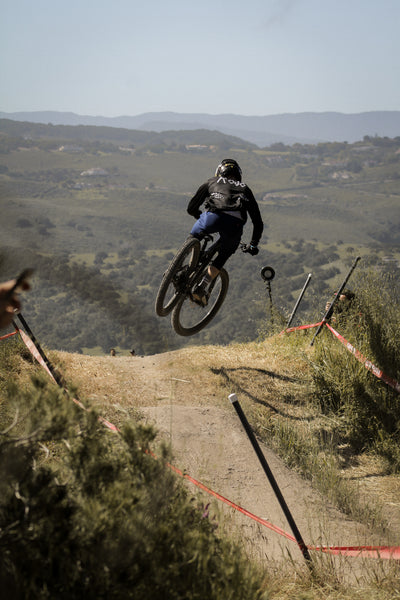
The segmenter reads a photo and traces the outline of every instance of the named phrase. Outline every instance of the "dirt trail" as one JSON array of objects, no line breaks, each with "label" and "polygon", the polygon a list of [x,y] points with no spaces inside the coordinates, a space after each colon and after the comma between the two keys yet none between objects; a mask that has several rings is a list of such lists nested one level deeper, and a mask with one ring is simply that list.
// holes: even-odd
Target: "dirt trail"
[{"label": "dirt trail", "polygon": [[[291,530],[256,455],[228,398],[227,388],[221,385],[208,369],[203,368],[197,349],[188,349],[145,357],[93,357],[58,352],[65,375],[78,385],[80,393],[102,406],[110,405],[114,411],[113,416],[117,426],[126,416],[126,411],[132,415],[135,410],[156,426],[159,436],[171,443],[174,465],[224,497],[291,534]],[[364,527],[348,519],[331,506],[306,482],[287,468],[271,450],[262,444],[263,452],[306,544],[345,546],[383,544],[382,539],[377,539]],[[212,503],[212,513],[222,511],[224,524],[240,536],[251,556],[262,560],[279,561],[289,553],[297,561],[304,561],[296,544],[220,502],[215,506],[211,497],[202,493],[204,504]],[[340,563],[350,561],[350,571],[359,571],[360,559],[341,559]],[[224,349],[215,349],[214,361],[219,365],[224,359]],[[252,363],[257,371],[257,362],[255,358]],[[188,484],[197,494],[194,484]]]}]

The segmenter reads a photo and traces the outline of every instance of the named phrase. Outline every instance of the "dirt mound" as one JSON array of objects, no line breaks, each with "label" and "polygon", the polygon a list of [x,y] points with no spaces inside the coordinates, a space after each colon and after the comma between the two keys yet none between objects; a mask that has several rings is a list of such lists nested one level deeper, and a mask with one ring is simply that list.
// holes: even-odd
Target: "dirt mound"
[{"label": "dirt mound", "polygon": [[[161,438],[171,443],[174,465],[227,499],[289,533],[292,533],[280,506],[228,397],[229,393],[236,392],[244,411],[250,402],[268,405],[274,396],[290,388],[292,394],[301,383],[302,368],[300,363],[282,361],[282,352],[256,344],[247,346],[240,345],[225,347],[193,347],[178,351],[143,357],[93,357],[75,354],[56,353],[66,378],[77,384],[80,396],[88,398],[108,412],[104,415],[118,425],[129,415],[145,419],[155,424]],[[280,458],[262,443],[262,450],[306,544],[346,546],[382,544],[382,539],[377,539],[363,526],[346,518],[317,493],[307,482],[286,467]],[[250,554],[261,560],[280,560],[289,554],[295,559],[304,560],[297,545],[221,502],[213,503],[212,497],[204,493],[204,504],[212,503],[211,513],[222,511],[219,519],[245,543]],[[262,399],[259,389],[261,380],[263,387]]]}]

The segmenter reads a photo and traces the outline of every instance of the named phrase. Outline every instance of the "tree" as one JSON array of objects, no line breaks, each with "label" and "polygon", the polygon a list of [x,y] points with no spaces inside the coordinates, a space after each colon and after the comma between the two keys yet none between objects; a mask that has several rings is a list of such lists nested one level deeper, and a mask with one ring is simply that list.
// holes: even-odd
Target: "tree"
[{"label": "tree", "polygon": [[97,252],[94,259],[94,264],[99,265],[101,265],[108,256],[107,252],[103,251],[99,251],[101,252]]}]

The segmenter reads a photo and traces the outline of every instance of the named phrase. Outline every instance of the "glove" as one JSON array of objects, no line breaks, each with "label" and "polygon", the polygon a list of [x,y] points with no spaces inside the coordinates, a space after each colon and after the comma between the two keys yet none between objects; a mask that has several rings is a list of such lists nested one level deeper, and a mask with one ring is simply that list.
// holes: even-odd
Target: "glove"
[{"label": "glove", "polygon": [[253,244],[249,244],[251,245],[248,245],[245,251],[245,252],[249,253],[253,256],[257,255],[259,252],[259,250],[257,246]]}]

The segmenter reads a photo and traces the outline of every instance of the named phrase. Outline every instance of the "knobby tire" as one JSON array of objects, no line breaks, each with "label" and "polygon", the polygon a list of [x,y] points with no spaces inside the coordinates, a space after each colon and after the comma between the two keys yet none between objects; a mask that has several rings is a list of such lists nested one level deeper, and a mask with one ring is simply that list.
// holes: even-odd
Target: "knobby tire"
[{"label": "knobby tire", "polygon": [[[194,335],[204,328],[215,316],[221,307],[225,299],[229,285],[229,275],[225,269],[221,269],[219,273],[211,285],[211,291],[209,303],[206,307],[199,306],[190,299],[190,295],[181,296],[178,300],[173,310],[171,320],[173,328],[178,335],[185,336]],[[182,312],[190,307],[193,312],[193,316],[195,324],[191,325],[187,325],[183,320]],[[215,300],[213,297],[213,290],[217,290]]]},{"label": "knobby tire", "polygon": [[[167,316],[173,310],[180,298],[185,298],[185,292],[181,285],[187,281],[187,270],[193,271],[197,264],[200,253],[200,243],[198,239],[194,238],[188,238],[173,259],[164,275],[156,297],[155,308],[156,314],[161,317]],[[187,258],[188,262],[184,264]]]}]

